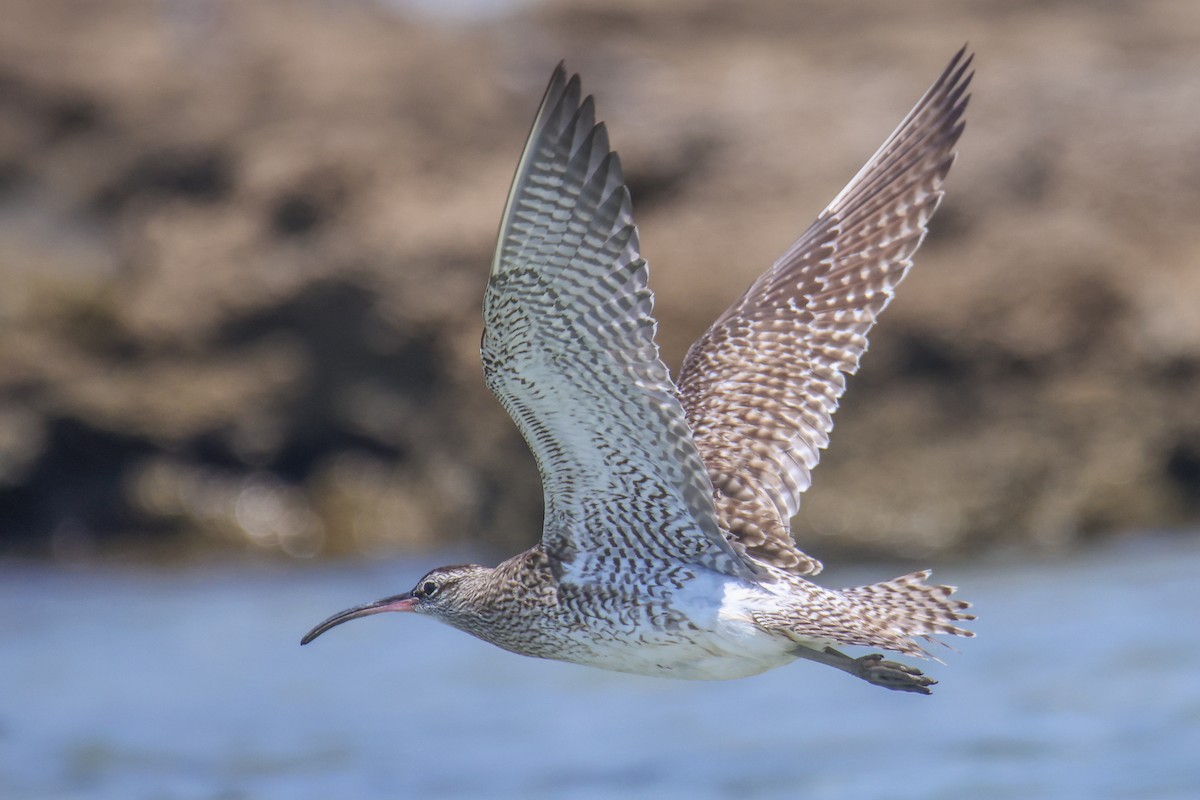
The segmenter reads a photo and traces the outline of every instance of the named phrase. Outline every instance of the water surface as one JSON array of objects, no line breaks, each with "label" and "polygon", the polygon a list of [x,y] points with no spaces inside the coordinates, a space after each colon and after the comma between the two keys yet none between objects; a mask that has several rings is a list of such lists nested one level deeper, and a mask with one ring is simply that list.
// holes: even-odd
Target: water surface
[{"label": "water surface", "polygon": [[[798,663],[755,678],[723,683],[688,683],[620,675],[510,655],[425,619],[386,615],[346,624],[301,650],[299,635],[335,610],[407,589],[429,563],[350,564],[302,569],[210,567],[182,571],[76,570],[21,564],[0,565],[0,798],[302,799],[307,798],[843,798],[907,800],[946,798],[1200,798],[1200,646],[1197,635],[1200,536],[1131,539],[1051,562],[943,567],[937,576],[959,584],[980,613],[977,637],[926,670],[942,681],[932,697],[886,692],[819,665]],[[839,576],[848,583],[890,577],[895,570],[877,567]]]}]

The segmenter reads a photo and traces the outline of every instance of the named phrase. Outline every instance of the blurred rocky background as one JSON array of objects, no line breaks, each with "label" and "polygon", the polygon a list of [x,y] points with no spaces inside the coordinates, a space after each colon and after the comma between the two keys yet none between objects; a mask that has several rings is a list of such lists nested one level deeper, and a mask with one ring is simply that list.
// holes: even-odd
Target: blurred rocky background
[{"label": "blurred rocky background", "polygon": [[77,558],[248,549],[294,556],[376,554],[465,543],[502,552],[529,545],[540,531],[541,496],[531,457],[481,380],[479,307],[506,189],[546,79],[560,58],[582,74],[624,160],[656,293],[663,354],[676,367],[688,343],[798,235],[885,137],[965,40],[979,53],[969,123],[943,205],[913,272],[877,330],[795,527],[810,553],[931,557],[1005,548],[1060,548],[1096,534],[1200,525],[1200,7],[1192,0],[1007,3],[952,0],[816,3],[758,0],[389,2],[308,0],[0,0],[0,553]]}]

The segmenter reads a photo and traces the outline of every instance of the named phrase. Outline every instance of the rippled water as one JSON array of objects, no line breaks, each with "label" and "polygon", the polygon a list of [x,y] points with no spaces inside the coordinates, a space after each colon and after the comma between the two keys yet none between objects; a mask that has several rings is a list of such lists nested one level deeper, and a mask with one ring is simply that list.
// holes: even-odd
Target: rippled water
[{"label": "rippled water", "polygon": [[[927,670],[942,680],[932,697],[886,692],[815,664],[799,663],[758,677],[726,683],[684,683],[620,675],[512,656],[424,619],[387,615],[351,623],[301,650],[298,637],[334,610],[406,589],[427,563],[348,565],[303,570],[208,568],[186,571],[76,571],[17,564],[0,565],[0,797],[5,798],[437,798],[922,798],[1200,798],[1200,612],[1200,536],[1139,538],[1054,562],[943,568],[938,577],[958,583],[979,608],[978,637]],[[848,581],[889,577],[891,570],[874,568],[841,577]]]}]

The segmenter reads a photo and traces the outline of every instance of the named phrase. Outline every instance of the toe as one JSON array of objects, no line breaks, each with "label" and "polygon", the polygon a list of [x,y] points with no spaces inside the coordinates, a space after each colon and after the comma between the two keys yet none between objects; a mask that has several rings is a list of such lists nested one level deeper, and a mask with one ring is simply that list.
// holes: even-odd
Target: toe
[{"label": "toe", "polygon": [[938,682],[924,675],[919,669],[897,662],[884,660],[880,655],[874,654],[859,659],[863,678],[872,684],[899,691],[906,691],[924,694],[931,694],[930,687]]}]

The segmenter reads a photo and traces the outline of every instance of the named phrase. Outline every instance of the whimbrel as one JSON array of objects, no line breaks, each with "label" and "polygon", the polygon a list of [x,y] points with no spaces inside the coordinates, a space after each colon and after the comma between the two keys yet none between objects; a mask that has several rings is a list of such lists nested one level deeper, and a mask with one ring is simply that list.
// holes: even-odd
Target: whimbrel
[{"label": "whimbrel", "polygon": [[853,658],[834,648],[851,644],[927,657],[919,642],[941,634],[971,636],[957,624],[972,617],[950,587],[926,584],[927,571],[853,589],[825,589],[806,577],[820,572],[821,563],[797,548],[788,527],[828,438],[846,375],[856,372],[871,328],[907,272],[935,210],[962,131],[972,57],[963,48],[883,145],[798,240],[689,348],[676,383],[659,357],[650,288],[619,160],[579,83],[559,65],[542,101],[508,196],[485,298],[482,355],[486,383],[511,416],[536,458],[544,488],[545,512],[541,543],[493,568],[475,565],[441,567],[423,576],[412,591],[342,611],[312,629],[302,644],[348,620],[389,610],[430,616],[512,652],[632,673],[687,679],[727,679],[753,675],[801,658],[828,664],[881,687],[927,694],[934,681],[907,665],[874,654]]}]

